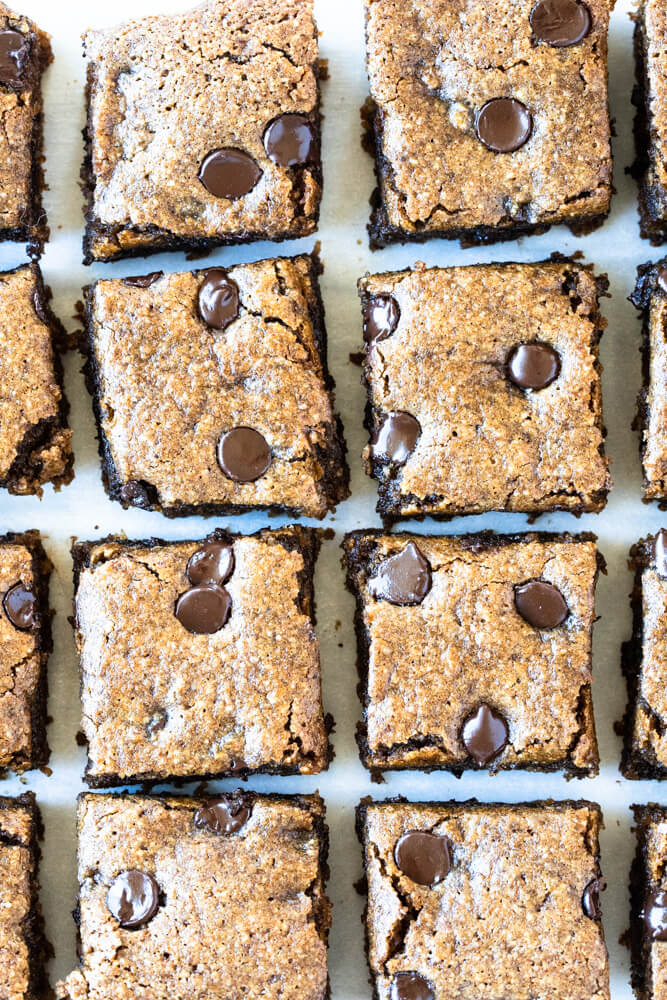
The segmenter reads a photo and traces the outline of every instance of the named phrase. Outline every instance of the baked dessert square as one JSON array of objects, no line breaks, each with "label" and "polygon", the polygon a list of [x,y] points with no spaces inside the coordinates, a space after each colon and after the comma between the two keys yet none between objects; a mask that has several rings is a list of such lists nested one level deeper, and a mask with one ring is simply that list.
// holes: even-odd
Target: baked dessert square
[{"label": "baked dessert square", "polygon": [[8,240],[26,242],[31,256],[40,256],[49,234],[46,216],[42,203],[44,185],[43,166],[43,121],[42,76],[53,59],[49,36],[24,15],[13,12],[5,3],[0,3],[0,165],[0,241]]},{"label": "baked dessert square", "polygon": [[317,773],[327,768],[330,756],[327,733],[329,725],[322,712],[319,644],[314,631],[313,575],[320,537],[314,530],[295,526],[249,536],[231,535],[219,530],[201,541],[167,542],[155,539],[129,542],[116,537],[74,545],[76,643],[80,660],[82,730],[88,749],[87,784],[96,787],[185,778],[190,779],[254,773]]},{"label": "baked dessert square", "polygon": [[334,411],[333,382],[328,371],[324,316],[318,282],[318,258],[301,256],[260,261],[231,268],[100,281],[87,289],[87,376],[95,407],[104,482],[109,496],[123,504],[161,511],[168,516],[195,514],[221,515],[261,508],[320,518],[349,495],[342,426]]},{"label": "baked dessert square", "polygon": [[445,517],[499,510],[537,514],[561,509],[574,514],[602,510],[611,484],[604,448],[599,353],[599,341],[606,322],[599,313],[598,297],[607,289],[606,277],[596,277],[589,267],[564,258],[535,264],[493,264],[440,269],[418,265],[412,270],[366,276],[359,281],[365,342],[364,377],[368,396],[365,423],[372,439],[364,454],[366,469],[379,483],[378,511],[387,522],[402,517]]},{"label": "baked dessert square", "polygon": [[73,479],[73,457],[71,447],[71,434],[67,422],[69,407],[64,391],[61,352],[65,346],[65,331],[49,307],[50,291],[45,287],[39,267],[34,263],[0,274],[0,408],[2,415],[0,426],[0,486],[15,494],[41,494],[43,485],[50,482],[57,489]]},{"label": "baked dessert square", "polygon": [[82,795],[79,802],[78,820],[80,968],[56,987],[59,998],[109,1000],[126,995],[139,1000],[170,1000],[183,997],[230,998],[283,998],[287,1000],[325,1000],[329,996],[326,951],[331,907],[326,895],[328,833],[324,819],[324,802],[316,795],[281,796],[239,792],[210,798]]},{"label": "baked dessert square", "polygon": [[639,0],[633,17],[635,22],[634,43],[637,84],[633,93],[633,102],[636,106],[635,127],[636,160],[632,171],[639,183],[639,207],[641,235],[655,245],[663,244],[667,239],[667,169],[665,165],[667,150],[667,12],[662,0]]},{"label": "baked dessert square", "polygon": [[0,777],[11,771],[20,773],[45,766],[49,758],[47,735],[47,661],[52,649],[51,620],[48,591],[52,565],[45,552],[38,531],[0,535]]},{"label": "baked dessert square", "polygon": [[458,775],[470,768],[564,771],[568,776],[585,777],[598,773],[599,761],[591,693],[592,671],[592,640],[597,576],[604,565],[592,535],[547,534],[499,535],[490,532],[445,537],[360,531],[345,536],[344,547],[348,586],[356,599],[355,623],[363,716],[357,736],[363,764],[373,771],[410,768],[451,770]]},{"label": "baked dessert square", "polygon": [[87,77],[86,157],[82,174],[88,200],[83,262],[104,261],[176,249],[198,252],[220,245],[303,237],[316,231],[322,187],[320,134],[318,39],[311,0],[208,0],[186,13],[142,18],[117,27],[87,32],[84,37]]},{"label": "baked dessert square", "polygon": [[667,778],[667,698],[665,691],[667,684],[667,533],[664,529],[639,541],[630,551],[630,565],[635,574],[631,602],[633,621],[633,631],[631,639],[623,645],[622,666],[628,689],[628,705],[624,720],[624,744],[621,769],[625,777],[658,780]]},{"label": "baked dessert square", "polygon": [[366,0],[366,58],[371,98],[364,112],[368,128],[367,143],[374,155],[377,181],[369,232],[373,250],[395,242],[422,241],[434,237],[461,240],[464,246],[494,242],[545,231],[553,224],[565,223],[578,235],[599,226],[608,215],[612,190],[612,163],[607,87],[607,32],[613,0],[372,0]]},{"label": "baked dessert square", "polygon": [[468,1000],[546,996],[567,1000],[609,997],[608,961],[601,921],[598,831],[602,824],[599,806],[586,801],[508,805],[469,802],[415,803],[400,801],[373,803],[368,799],[358,810],[358,829],[362,842],[368,890],[366,921],[368,957],[376,1000],[433,1000],[450,997]]},{"label": "baked dessert square", "polygon": [[636,851],[630,877],[631,921],[630,929],[631,957],[631,982],[638,1000],[662,1000],[667,994],[667,956],[664,943],[667,938],[667,886],[665,880],[665,867],[667,860],[667,808],[654,803],[632,806],[635,821]]},{"label": "baked dessert square", "polygon": [[0,797],[0,994],[13,1000],[38,1000],[45,995],[48,987],[45,970],[45,963],[50,951],[44,937],[42,916],[38,896],[39,889],[38,872],[40,853],[38,841],[43,834],[40,813],[33,793],[29,792],[15,798]]},{"label": "baked dessert square", "polygon": [[667,378],[667,351],[663,329],[667,313],[667,258],[655,263],[648,263],[639,267],[635,289],[630,299],[642,315],[642,355],[643,385],[638,397],[638,411],[634,426],[640,433],[640,446],[643,474],[643,498],[645,502],[657,501],[663,510],[667,502],[667,394],[664,389]]}]

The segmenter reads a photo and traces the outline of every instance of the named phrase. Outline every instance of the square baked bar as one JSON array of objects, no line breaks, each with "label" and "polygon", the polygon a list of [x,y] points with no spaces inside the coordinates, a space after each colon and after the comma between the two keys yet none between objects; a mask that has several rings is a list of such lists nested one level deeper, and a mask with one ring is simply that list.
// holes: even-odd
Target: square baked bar
[{"label": "square baked bar", "polygon": [[38,872],[40,853],[38,841],[43,834],[40,813],[33,793],[28,792],[16,798],[0,797],[0,995],[11,1000],[40,1000],[47,995],[48,985],[44,966],[50,952],[44,937],[42,916],[38,896],[39,889]]},{"label": "square baked bar", "polygon": [[19,534],[10,533],[0,537],[0,776],[11,770],[19,773],[47,765],[49,754],[46,731],[47,721],[47,661],[52,650],[51,619],[48,592],[52,565],[45,553],[37,530]]},{"label": "square baked bar", "polygon": [[40,256],[49,233],[41,198],[44,186],[43,167],[43,128],[42,75],[52,60],[49,36],[26,17],[13,11],[5,3],[0,4],[0,240],[27,242],[30,255]]},{"label": "square baked bar", "polygon": [[634,41],[637,84],[633,93],[633,102],[636,106],[635,129],[636,159],[633,170],[639,182],[639,206],[641,235],[656,245],[663,244],[667,239],[667,168],[665,164],[667,157],[667,10],[663,0],[639,0],[634,17],[635,22]]},{"label": "square baked bar", "polygon": [[113,28],[90,31],[83,38],[88,65],[86,155],[83,176],[88,198],[87,224],[84,242],[85,262],[104,261],[172,249],[201,250],[220,245],[301,237],[316,231],[322,187],[317,35],[312,0],[209,0],[187,13],[144,18]]},{"label": "square baked bar", "polygon": [[593,623],[595,619],[595,584],[603,562],[592,535],[538,534],[503,536],[488,532],[455,538],[359,531],[346,536],[344,544],[348,586],[357,599],[356,624],[360,686],[364,712],[357,736],[364,765],[372,770],[416,768],[450,770],[459,775],[467,768],[560,770],[577,777],[596,775],[599,763],[591,694]]},{"label": "square baked bar", "polygon": [[632,806],[635,822],[636,852],[630,875],[631,920],[630,931],[631,953],[631,979],[637,1000],[665,1000],[667,992],[667,881],[665,874],[667,863],[667,808],[653,803]]},{"label": "square baked bar", "polygon": [[71,449],[71,432],[66,424],[69,406],[64,393],[61,352],[64,347],[64,330],[49,307],[50,292],[44,285],[38,264],[31,264],[0,274],[0,437],[0,485],[14,494],[41,494],[43,485],[51,481],[56,489],[72,480],[73,455]]},{"label": "square baked bar", "polygon": [[367,472],[379,481],[378,511],[388,521],[401,517],[451,516],[499,510],[537,514],[561,509],[575,514],[602,510],[611,484],[605,455],[598,343],[606,322],[599,313],[598,296],[607,289],[606,277],[596,277],[590,268],[566,259],[533,264],[494,264],[442,269],[417,266],[412,270],[367,276],[359,282],[366,346],[364,377],[368,394],[366,425],[372,440],[364,455]]},{"label": "square baked bar", "polygon": [[642,315],[642,355],[643,385],[638,397],[638,411],[634,426],[640,431],[640,446],[643,474],[643,498],[645,502],[657,501],[663,510],[667,504],[667,392],[665,388],[667,381],[667,345],[665,341],[664,328],[667,321],[667,258],[655,263],[648,263],[638,268],[637,281],[631,300]]},{"label": "square baked bar", "polygon": [[326,951],[331,907],[326,895],[328,833],[324,820],[324,804],[318,795],[285,796],[238,792],[213,798],[83,795],[79,800],[78,820],[80,969],[57,986],[57,996],[71,1000],[119,1000],[124,996],[139,1000],[177,1000],[188,997],[215,1000],[282,998],[286,1000],[325,1000],[329,996]]},{"label": "square baked bar", "polygon": [[301,256],[260,261],[231,268],[100,281],[86,290],[87,322],[88,384],[94,399],[105,487],[111,498],[122,503],[160,511],[168,516],[239,513],[255,508],[271,509],[320,518],[349,495],[342,427],[333,409],[333,381],[328,373],[326,339],[316,257]]},{"label": "square baked bar", "polygon": [[600,808],[589,801],[509,805],[447,802],[442,803],[374,802],[367,801],[359,808],[358,821],[368,885],[367,950],[376,1000],[443,1000],[495,1000],[502,998],[556,997],[560,1000],[606,1000],[609,996],[608,961],[601,921],[598,831],[602,824]]},{"label": "square baked bar", "polygon": [[313,529],[291,527],[250,536],[233,536],[217,530],[205,540],[167,543],[156,539],[132,542],[116,538],[74,545],[75,625],[80,664],[83,733],[88,747],[87,783],[94,787],[177,778],[190,779],[262,772],[287,774],[319,772],[327,768],[330,754],[322,708],[319,645],[314,632],[313,574],[320,538]]},{"label": "square baked bar", "polygon": [[399,0],[366,0],[366,46],[371,100],[366,111],[378,182],[369,230],[372,248],[435,237],[460,240],[466,245],[499,241],[546,230],[551,224],[566,223],[577,234],[601,225],[608,214],[612,189],[612,163],[607,88],[607,29],[614,0]]}]

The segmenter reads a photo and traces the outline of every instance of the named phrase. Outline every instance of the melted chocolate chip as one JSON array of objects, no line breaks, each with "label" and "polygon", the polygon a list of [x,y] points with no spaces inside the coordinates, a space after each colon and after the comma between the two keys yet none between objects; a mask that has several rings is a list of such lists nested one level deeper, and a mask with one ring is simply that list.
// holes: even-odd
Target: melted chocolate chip
[{"label": "melted chocolate chip", "polygon": [[287,113],[280,116],[270,123],[265,132],[263,142],[268,156],[276,164],[283,167],[290,167],[315,162],[318,158],[318,145],[314,125],[305,115],[293,113]]},{"label": "melted chocolate chip", "polygon": [[600,890],[605,887],[598,878],[593,878],[586,886],[582,895],[582,908],[585,915],[589,918],[595,921],[600,921],[602,918],[600,899]]},{"label": "melted chocolate chip", "polygon": [[194,822],[197,827],[209,829],[219,835],[227,835],[238,832],[247,822],[252,812],[252,801],[240,796],[222,796],[215,799],[210,799],[195,813]]},{"label": "melted chocolate chip", "polygon": [[154,876],[135,869],[131,869],[120,873],[111,885],[107,894],[107,908],[123,928],[133,929],[142,926],[151,920],[157,911],[159,904],[159,886]]},{"label": "melted chocolate chip", "polygon": [[192,555],[188,562],[186,570],[189,581],[194,585],[206,583],[224,584],[231,576],[234,566],[234,555],[232,546],[212,539],[206,541],[203,546]]},{"label": "melted chocolate chip", "polygon": [[416,830],[404,834],[395,844],[394,857],[397,867],[414,882],[433,887],[444,879],[450,871],[452,861],[450,840],[446,837],[430,833],[426,831]]},{"label": "melted chocolate chip", "polygon": [[414,542],[410,541],[401,552],[387,558],[379,566],[376,574],[369,582],[369,590],[378,599],[397,605],[416,605],[421,603],[430,591],[432,584],[431,567]]},{"label": "melted chocolate chip", "polygon": [[415,972],[399,972],[394,977],[392,983],[390,996],[392,1000],[435,1000],[435,993],[433,988],[429,981],[419,974]]},{"label": "melted chocolate chip", "polygon": [[262,477],[268,470],[272,461],[272,452],[265,438],[257,431],[248,427],[236,427],[222,435],[218,445],[218,462],[223,472],[232,480],[238,482],[252,482]]},{"label": "melted chocolate chip", "polygon": [[537,342],[516,345],[510,353],[507,364],[509,379],[522,389],[538,390],[547,387],[556,379],[560,372],[560,356],[549,344]]},{"label": "melted chocolate chip", "polygon": [[554,47],[567,47],[580,43],[590,31],[592,21],[589,7],[580,0],[541,0],[534,6],[530,16],[530,24],[536,37]]},{"label": "melted chocolate chip", "polygon": [[214,329],[223,330],[238,318],[240,301],[239,290],[237,285],[223,269],[211,269],[206,274],[199,291],[198,302],[200,315],[206,324]]},{"label": "melted chocolate chip", "polygon": [[138,507],[142,509],[150,509],[153,505],[152,493],[155,493],[154,489],[151,485],[140,480],[131,480],[121,486],[120,491],[120,498],[123,503]]},{"label": "melted chocolate chip", "polygon": [[133,276],[127,277],[122,279],[123,284],[131,287],[135,287],[143,289],[150,287],[164,276],[164,272],[160,271],[156,271],[145,275]]},{"label": "melted chocolate chip", "polygon": [[35,594],[18,581],[5,594],[3,598],[3,606],[6,616],[14,627],[22,631],[28,631],[36,625],[36,615],[37,599]]},{"label": "melted chocolate chip", "polygon": [[207,191],[215,197],[232,200],[245,196],[255,187],[262,175],[262,171],[252,156],[242,150],[234,148],[220,148],[210,152],[202,162],[198,176]]},{"label": "melted chocolate chip", "polygon": [[476,129],[479,140],[489,149],[498,153],[510,153],[516,151],[529,140],[532,130],[532,116],[524,104],[517,100],[503,97],[490,100],[479,110],[476,121]]},{"label": "melted chocolate chip", "polygon": [[658,286],[659,285],[663,292],[667,292],[667,266],[663,266],[658,270],[657,277]]},{"label": "melted chocolate chip", "polygon": [[656,572],[662,577],[667,577],[667,533],[665,529],[661,529],[656,535],[653,542],[653,555]]},{"label": "melted chocolate chip", "polygon": [[371,453],[374,458],[383,458],[397,465],[404,465],[414,448],[421,434],[421,425],[411,414],[401,411],[395,411],[387,414],[379,428],[373,435],[371,441]]},{"label": "melted chocolate chip", "polygon": [[479,708],[466,719],[461,731],[461,739],[470,756],[479,764],[486,765],[496,758],[504,749],[508,745],[509,731],[505,718],[488,705],[483,703]]},{"label": "melted chocolate chip", "polygon": [[0,30],[0,82],[14,85],[19,84],[28,59],[29,51],[28,39],[20,32],[10,29]]},{"label": "melted chocolate chip", "polygon": [[363,332],[364,340],[368,343],[374,343],[388,338],[397,328],[400,318],[400,308],[395,298],[390,295],[378,295],[372,297],[365,302],[363,310]]},{"label": "melted chocolate chip", "polygon": [[667,941],[667,892],[661,891],[657,891],[649,894],[644,907],[644,918],[646,929],[651,940]]},{"label": "melted chocolate chip", "polygon": [[569,608],[562,594],[554,585],[542,580],[531,580],[515,587],[514,592],[516,610],[528,623],[539,629],[546,630],[555,628],[563,623],[569,615]]},{"label": "melted chocolate chip", "polygon": [[175,606],[175,616],[188,631],[200,634],[212,634],[224,627],[230,616],[232,603],[231,597],[226,589],[216,584],[204,583],[193,587],[181,595],[178,599]]}]

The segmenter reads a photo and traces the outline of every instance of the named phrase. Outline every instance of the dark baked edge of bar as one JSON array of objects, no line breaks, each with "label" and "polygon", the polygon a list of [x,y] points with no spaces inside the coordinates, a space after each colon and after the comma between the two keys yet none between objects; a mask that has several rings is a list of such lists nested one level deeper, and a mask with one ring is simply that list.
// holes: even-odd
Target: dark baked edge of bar
[{"label": "dark baked edge of bar", "polygon": [[[376,509],[387,529],[404,519],[421,521],[428,517],[436,521],[447,522],[456,517],[485,513],[493,513],[495,509],[481,510],[462,507],[446,511],[431,510],[427,509],[422,512],[403,512],[404,505],[414,503],[423,506],[438,503],[442,498],[435,494],[421,499],[411,494],[402,494],[397,486],[397,478],[387,478],[385,462],[371,460],[371,475],[378,483],[378,497]],[[593,325],[591,344],[596,375],[601,381],[602,368],[599,355],[599,344],[607,324],[599,309],[599,298],[606,295],[609,285],[607,274],[594,274],[594,264],[584,264],[570,256],[554,253],[550,258],[534,262],[509,261],[467,265],[472,268],[491,267],[501,270],[509,266],[523,266],[531,268],[552,264],[571,265],[574,273],[587,270],[593,277],[597,288],[597,300],[594,313],[589,317]],[[607,488],[594,492],[589,501],[573,506],[559,504],[527,510],[509,512],[526,514],[533,520],[543,515],[563,511],[578,517],[584,513],[597,513],[605,507],[612,484],[608,474]],[[366,402],[364,414],[364,426],[370,438],[375,428],[371,387],[365,376],[365,365],[361,379],[366,389]],[[601,404],[596,425],[603,436],[602,457],[607,458],[604,443],[606,429],[603,423],[603,410]],[[563,285],[563,294],[577,293],[571,277],[565,272],[566,281]],[[378,273],[371,276],[378,277],[384,273],[393,275],[414,273],[412,268],[406,268],[399,271]],[[359,292],[363,305],[364,295],[360,288]],[[395,493],[398,500],[391,499]]]},{"label": "dark baked edge of bar", "polygon": [[[357,727],[357,740],[361,762],[375,776],[387,771],[418,771],[422,772],[445,771],[459,778],[467,771],[479,771],[493,774],[505,771],[564,772],[567,779],[593,777],[599,773],[599,752],[597,766],[593,764],[588,768],[576,767],[567,755],[562,761],[547,765],[501,765],[480,768],[470,756],[463,763],[434,765],[387,763],[384,767],[371,763],[372,754],[367,740],[367,717],[369,705],[368,686],[370,643],[368,632],[364,624],[364,602],[357,582],[364,572],[371,554],[366,543],[387,534],[381,529],[359,529],[345,534],[342,544],[343,553],[343,566],[346,571],[346,587],[355,599],[354,625],[357,645],[356,659],[358,676],[357,693],[362,706],[362,718]],[[490,550],[517,543],[536,541],[545,543],[572,542],[597,542],[597,536],[590,532],[574,534],[567,532],[537,532],[501,534],[486,530],[469,534],[446,536],[448,540],[460,542],[462,546],[482,550]],[[415,738],[404,744],[392,744],[388,749],[403,745],[407,751],[438,745],[436,739]],[[577,717],[581,716],[581,726],[577,736],[581,736],[587,727],[581,691]],[[606,573],[606,561],[598,549],[595,585],[600,572]],[[421,537],[411,532],[395,532],[391,538],[410,540]],[[597,744],[594,714],[590,709],[590,721],[593,736]],[[591,699],[591,684],[581,689]]]},{"label": "dark baked edge of bar", "polygon": [[667,220],[657,208],[648,179],[647,172],[652,158],[658,154],[651,137],[650,120],[650,86],[646,68],[646,43],[644,17],[644,0],[632,16],[634,22],[633,43],[636,81],[632,94],[632,102],[635,108],[633,131],[635,148],[635,159],[630,169],[631,175],[636,179],[638,186],[638,202],[641,237],[650,241],[652,245],[658,246],[667,242]]},{"label": "dark baked edge of bar", "polygon": [[[635,288],[628,299],[641,314],[642,322],[640,351],[642,363],[642,386],[637,396],[636,405],[636,413],[633,423],[633,429],[639,431],[639,446],[642,469],[644,495],[651,484],[646,475],[644,468],[644,458],[646,450],[646,442],[644,438],[648,431],[650,412],[648,401],[650,378],[651,347],[650,342],[650,309],[651,301],[656,291],[658,269],[667,265],[667,257],[655,262],[649,262],[638,266]],[[656,501],[660,509],[667,509],[667,482],[663,486],[663,496],[643,498],[643,502],[649,504]]]},{"label": "dark baked edge of bar", "polygon": [[667,809],[663,806],[652,802],[642,805],[632,805],[635,823],[636,851],[631,867],[629,881],[630,915],[631,985],[638,1000],[648,1000],[653,995],[650,988],[651,970],[651,944],[644,932],[643,910],[644,902],[649,890],[647,855],[647,832],[652,823],[667,820]]},{"label": "dark baked edge of bar", "polygon": [[23,935],[27,946],[29,973],[29,985],[26,1000],[36,1000],[47,995],[48,983],[46,972],[46,961],[54,953],[45,936],[44,922],[39,897],[39,870],[41,855],[39,843],[44,833],[41,813],[34,793],[29,791],[15,797],[0,796],[0,809],[8,811],[28,810],[31,823],[29,841],[25,842],[17,838],[0,834],[0,845],[25,847],[29,852],[31,864],[29,883],[30,889],[30,905],[29,912],[23,926]]},{"label": "dark baked edge of bar", "polygon": [[[67,334],[62,324],[50,308],[51,289],[45,285],[39,264],[32,262],[1,273],[1,276],[17,273],[27,267],[31,271],[35,285],[34,302],[35,312],[39,320],[49,327],[53,353],[53,366],[54,378],[61,392],[57,415],[53,417],[41,419],[28,430],[17,450],[17,455],[6,476],[0,478],[0,487],[6,488],[13,495],[41,495],[41,486],[50,481],[56,491],[71,482],[74,477],[73,467],[74,456],[71,450],[64,473],[51,480],[39,480],[40,460],[34,467],[32,457],[34,450],[48,445],[52,435],[68,427],[69,402],[65,392],[62,355],[67,348]],[[38,484],[31,494],[17,490],[17,483],[25,476],[31,474]]]},{"label": "dark baked edge of bar", "polygon": [[[281,505],[248,505],[207,503],[198,505],[186,504],[161,506],[156,489],[149,483],[141,483],[146,499],[133,505],[129,503],[120,496],[124,484],[119,479],[108,440],[104,432],[102,424],[100,375],[95,353],[93,299],[95,283],[84,288],[84,325],[80,345],[85,360],[83,370],[88,391],[92,399],[96,425],[104,488],[110,499],[119,502],[126,509],[134,505],[146,510],[155,510],[170,518],[195,515],[207,517],[240,514],[256,511],[268,511],[298,517],[303,515],[303,509]],[[318,279],[323,269],[317,250],[307,254],[298,254],[293,257],[266,258],[253,263],[284,261],[290,262],[302,258],[310,260],[310,279],[313,295],[309,308],[315,343],[323,373],[323,382],[331,403],[333,420],[328,429],[326,450],[317,453],[325,473],[321,481],[329,512],[349,497],[349,469],[346,458],[347,450],[341,419],[335,408],[335,383],[328,366],[328,345],[323,303]],[[201,273],[205,269],[195,269],[194,273]]]},{"label": "dark baked edge of bar", "polygon": [[0,545],[16,545],[25,547],[30,552],[39,619],[39,628],[34,632],[36,653],[39,657],[39,678],[31,702],[31,752],[29,756],[22,754],[16,755],[8,766],[0,769],[0,778],[4,777],[11,771],[21,773],[46,766],[50,757],[47,733],[47,720],[48,683],[47,666],[49,657],[53,649],[52,628],[53,613],[49,606],[49,582],[53,566],[43,547],[39,531],[31,530],[23,532],[11,532],[0,535]]},{"label": "dark baked edge of bar", "polygon": [[[315,567],[324,534],[323,530],[296,524],[275,529],[263,528],[249,535],[231,532],[216,528],[205,537],[232,543],[237,539],[248,538],[266,539],[290,551],[298,550],[304,558],[304,567],[298,574],[300,589],[297,602],[301,613],[316,626],[316,605],[314,591],[314,579]],[[90,775],[92,761],[88,755],[84,778],[87,787],[95,789],[108,788],[139,784],[148,787],[168,781],[178,785],[228,778],[245,779],[253,775],[268,774],[285,776],[303,774],[298,766],[279,766],[265,765],[258,768],[245,767],[231,770],[181,775],[174,775],[169,772],[145,772],[128,776],[113,774]],[[73,626],[76,632],[79,626],[76,600],[81,572],[90,567],[91,550],[108,543],[124,549],[167,547],[188,543],[198,543],[204,539],[165,540],[155,537],[138,540],[129,540],[119,536],[110,535],[95,541],[75,542],[72,547],[74,593],[73,604]],[[334,756],[332,744],[328,740],[325,758],[320,773],[327,770]],[[324,714],[325,729],[328,736],[334,726],[330,715]],[[84,685],[80,663],[80,691]],[[85,739],[81,733],[82,742],[87,745]]]}]

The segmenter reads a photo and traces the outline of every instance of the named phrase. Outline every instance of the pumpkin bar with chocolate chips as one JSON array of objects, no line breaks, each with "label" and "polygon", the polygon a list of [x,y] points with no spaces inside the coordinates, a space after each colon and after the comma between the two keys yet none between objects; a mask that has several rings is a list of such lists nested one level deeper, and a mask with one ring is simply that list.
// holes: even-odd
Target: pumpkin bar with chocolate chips
[{"label": "pumpkin bar with chocolate chips", "polygon": [[642,340],[641,344],[643,383],[637,402],[637,414],[634,425],[640,432],[640,448],[643,476],[643,502],[657,501],[661,508],[667,507],[667,397],[665,391],[665,384],[667,380],[667,348],[664,331],[667,320],[667,257],[655,263],[650,262],[638,267],[636,285],[630,300],[641,313],[642,321]]},{"label": "pumpkin bar with chocolate chips", "polygon": [[599,762],[592,703],[592,633],[595,616],[595,585],[604,562],[591,535],[533,533],[505,536],[488,532],[458,537],[445,537],[360,531],[346,535],[344,546],[348,586],[356,598],[356,626],[361,693],[364,712],[357,736],[363,763],[373,771],[396,769],[447,769],[459,775],[470,768],[564,771],[568,776],[587,777],[598,773]]}]

